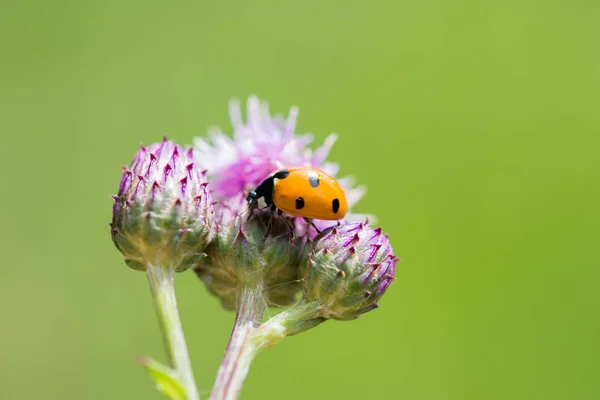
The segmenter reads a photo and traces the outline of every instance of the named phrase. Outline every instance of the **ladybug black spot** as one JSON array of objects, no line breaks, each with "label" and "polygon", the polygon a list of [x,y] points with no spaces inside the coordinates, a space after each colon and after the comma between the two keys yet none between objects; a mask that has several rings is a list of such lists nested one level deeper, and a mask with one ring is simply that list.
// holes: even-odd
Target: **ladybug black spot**
[{"label": "ladybug black spot", "polygon": [[339,211],[340,203],[338,198],[336,198],[332,200],[332,210],[334,214],[338,212]]},{"label": "ladybug black spot", "polygon": [[295,206],[297,210],[304,208],[305,202],[304,204],[304,199],[302,197],[298,197],[296,200],[296,202]]},{"label": "ladybug black spot", "polygon": [[289,175],[289,171],[287,170],[280,170],[273,175],[273,178],[280,180],[287,178]]}]

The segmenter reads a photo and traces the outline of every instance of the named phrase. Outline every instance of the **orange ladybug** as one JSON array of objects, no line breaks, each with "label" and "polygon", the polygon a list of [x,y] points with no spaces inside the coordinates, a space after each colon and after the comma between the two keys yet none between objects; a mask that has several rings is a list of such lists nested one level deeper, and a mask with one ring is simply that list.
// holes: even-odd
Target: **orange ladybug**
[{"label": "orange ladybug", "polygon": [[[318,168],[299,166],[278,171],[267,178],[253,190],[249,192],[246,198],[250,210],[270,207],[272,216],[276,211],[280,216],[284,212],[289,215],[302,218],[320,232],[310,219],[329,220],[338,220],[343,218],[347,212],[348,206],[343,189],[335,179]],[[293,232],[293,228],[287,218],[285,221]]]}]

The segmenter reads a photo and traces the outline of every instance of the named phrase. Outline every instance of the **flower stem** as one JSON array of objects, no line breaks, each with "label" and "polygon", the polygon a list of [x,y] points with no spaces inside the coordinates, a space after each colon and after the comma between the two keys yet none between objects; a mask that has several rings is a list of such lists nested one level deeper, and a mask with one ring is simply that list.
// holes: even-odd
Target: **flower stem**
[{"label": "flower stem", "polygon": [[221,365],[217,377],[210,399],[215,400],[232,400],[238,397],[244,380],[248,372],[251,362],[260,350],[268,346],[264,339],[255,337],[256,326],[260,324],[267,308],[262,293],[263,289],[262,285],[244,286],[239,295],[234,327]]},{"label": "flower stem", "polygon": [[309,302],[304,299],[300,299],[292,306],[288,309],[274,316],[264,323],[261,327],[256,330],[256,335],[272,336],[276,334],[282,335],[282,337],[296,335],[312,328],[327,320],[326,318],[321,315],[321,305],[317,302]]},{"label": "flower stem", "polygon": [[190,360],[179,316],[176,299],[174,285],[174,278],[175,272],[173,268],[159,266],[149,265],[146,270],[149,282],[155,303],[170,363],[178,377],[186,393],[186,400],[198,400],[199,396],[194,379]]},{"label": "flower stem", "polygon": [[287,336],[293,335],[315,327],[327,319],[320,316],[320,307],[318,303],[300,300],[292,307],[261,324],[265,312],[267,308],[262,293],[263,287],[260,285],[243,287],[239,296],[234,327],[211,395],[210,400],[234,400],[238,397],[252,361],[261,350],[277,344]]}]

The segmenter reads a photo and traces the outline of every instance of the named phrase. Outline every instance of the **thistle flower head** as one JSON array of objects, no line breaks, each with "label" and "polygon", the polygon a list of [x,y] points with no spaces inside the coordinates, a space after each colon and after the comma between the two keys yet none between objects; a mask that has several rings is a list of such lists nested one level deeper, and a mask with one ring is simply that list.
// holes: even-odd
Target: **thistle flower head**
[{"label": "thistle flower head", "polygon": [[235,309],[237,297],[243,286],[261,284],[264,289],[263,295],[267,303],[272,306],[283,306],[292,303],[300,289],[297,279],[298,266],[303,243],[300,239],[291,242],[288,236],[288,228],[284,221],[277,217],[272,220],[271,234],[266,236],[269,216],[265,213],[258,213],[248,222],[247,205],[244,195],[241,193],[229,199],[221,201],[216,205],[215,222],[217,236],[206,250],[206,257],[202,259],[194,269],[199,278],[206,284],[209,291],[220,299],[226,309]]},{"label": "thistle flower head", "polygon": [[[322,146],[313,151],[308,147],[313,139],[311,134],[296,134],[295,129],[298,109],[294,106],[286,119],[280,115],[271,116],[267,104],[261,102],[255,97],[249,97],[247,108],[247,122],[244,123],[239,102],[233,100],[230,105],[230,115],[234,131],[232,139],[218,130],[211,133],[211,142],[201,138],[195,138],[196,158],[200,167],[207,170],[213,195],[221,200],[252,190],[275,171],[292,166],[310,166],[318,168],[335,177],[339,169],[337,164],[325,161],[338,136],[334,134],[329,135]],[[350,176],[337,180],[345,191],[349,206],[352,207],[365,193],[364,187],[354,187],[354,181]],[[307,224],[301,219],[295,220],[299,234],[304,234]],[[314,221],[320,230],[332,225],[331,221]]]},{"label": "thistle flower head", "polygon": [[374,229],[363,223],[350,223],[328,229],[316,238],[300,266],[303,294],[307,300],[320,303],[321,315],[327,318],[342,320],[353,319],[377,307],[377,302],[394,278],[395,266],[398,259],[394,254],[387,236],[382,234],[381,228]]},{"label": "thistle flower head", "polygon": [[179,271],[184,270],[197,263],[202,256],[205,247],[214,235],[213,220],[214,207],[212,197],[207,188],[205,173],[198,169],[194,158],[193,149],[184,149],[165,138],[162,142],[146,147],[142,147],[136,155],[129,168],[125,168],[118,193],[114,198],[113,215],[111,226],[112,239],[116,246],[124,254],[126,263],[132,268],[145,270],[148,264],[172,267]]}]

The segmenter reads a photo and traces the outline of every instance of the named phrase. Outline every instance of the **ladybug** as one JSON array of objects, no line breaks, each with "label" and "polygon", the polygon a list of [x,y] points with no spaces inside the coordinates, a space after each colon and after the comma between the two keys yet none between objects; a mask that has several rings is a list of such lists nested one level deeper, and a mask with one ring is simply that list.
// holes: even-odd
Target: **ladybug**
[{"label": "ladybug", "polygon": [[[290,216],[301,217],[319,233],[319,230],[310,219],[329,220],[338,220],[343,218],[347,212],[348,207],[344,191],[335,179],[323,171],[312,167],[300,166],[281,170],[274,173],[257,186],[255,190],[249,192],[246,198],[249,207],[251,211],[250,218],[254,209],[264,209],[270,207],[271,215],[267,235],[270,230],[273,216],[276,212],[281,216],[284,212]],[[293,237],[293,227],[290,220],[283,218],[290,229]]]}]

